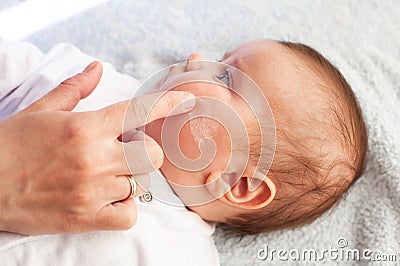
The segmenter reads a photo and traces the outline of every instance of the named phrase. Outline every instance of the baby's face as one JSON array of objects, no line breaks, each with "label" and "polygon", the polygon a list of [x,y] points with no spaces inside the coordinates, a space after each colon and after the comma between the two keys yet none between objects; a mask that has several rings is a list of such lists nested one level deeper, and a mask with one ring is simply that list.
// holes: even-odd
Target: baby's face
[{"label": "baby's face", "polygon": [[[230,53],[225,54],[221,62],[225,64],[233,66],[248,75],[260,88],[274,111],[274,106],[286,106],[291,104],[282,102],[282,93],[290,94],[290,92],[285,92],[280,88],[287,88],[296,79],[295,70],[292,63],[288,62],[292,59],[286,49],[276,42],[263,40],[246,43]],[[177,166],[166,157],[162,166],[161,171],[169,181],[180,185],[191,186],[197,186],[206,184],[220,177],[225,171],[230,159],[232,145],[231,140],[236,138],[231,136],[236,132],[229,132],[218,122],[212,119],[202,117],[192,119],[183,126],[179,134],[179,146],[184,156],[193,160],[201,156],[199,145],[201,139],[207,137],[212,138],[216,146],[216,152],[213,162],[205,168],[199,171],[188,171]],[[191,82],[176,86],[181,81],[185,81],[196,78],[202,66],[195,60],[207,60],[198,54],[193,54],[188,57],[186,66],[171,68],[168,75],[158,84],[166,89],[170,89],[174,85],[173,90],[180,90],[189,91],[199,97],[208,97],[213,98],[233,108],[240,116],[246,127],[258,123],[251,110],[239,95],[223,86],[205,82]],[[164,148],[161,139],[161,133],[164,119],[160,119],[146,126],[146,133],[152,137]],[[204,218],[210,220],[218,220],[212,212],[213,204],[206,204],[202,206],[190,207]],[[249,160],[242,175],[250,177],[254,174],[257,162]],[[224,74],[223,70],[216,68],[207,71],[215,71],[214,76],[219,77]],[[244,90],[247,88],[240,86],[243,81],[239,79],[234,81],[237,88]],[[199,102],[195,108],[208,108]],[[187,195],[179,195],[185,203]],[[228,82],[226,78],[220,82]]]}]

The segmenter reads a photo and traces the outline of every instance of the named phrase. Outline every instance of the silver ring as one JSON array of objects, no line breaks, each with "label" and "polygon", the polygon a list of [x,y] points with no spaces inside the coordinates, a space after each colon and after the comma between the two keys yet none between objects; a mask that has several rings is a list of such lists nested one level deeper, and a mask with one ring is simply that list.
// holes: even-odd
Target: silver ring
[{"label": "silver ring", "polygon": [[132,175],[128,175],[125,177],[127,177],[130,183],[131,190],[129,198],[133,198],[135,196],[137,188],[136,182]]}]

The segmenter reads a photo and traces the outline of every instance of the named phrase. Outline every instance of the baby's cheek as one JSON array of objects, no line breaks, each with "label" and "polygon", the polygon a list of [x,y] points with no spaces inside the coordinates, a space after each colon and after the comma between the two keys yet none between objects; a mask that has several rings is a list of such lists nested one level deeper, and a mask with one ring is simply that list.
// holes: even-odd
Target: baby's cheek
[{"label": "baby's cheek", "polygon": [[216,135],[219,125],[219,123],[214,120],[209,118],[199,117],[200,118],[195,118],[190,120],[189,125],[190,131],[192,135],[192,137],[196,146],[200,147],[200,142],[202,139],[209,138],[215,140]]},{"label": "baby's cheek", "polygon": [[[195,160],[201,157],[206,155],[215,154],[212,160],[208,160],[207,162],[200,160],[204,165],[198,167],[204,168],[205,172],[213,171],[226,166],[230,156],[230,143],[229,136],[224,128],[220,123],[213,119],[204,117],[196,117],[187,122],[180,133],[179,141],[181,150],[184,156],[191,160]],[[221,171],[223,170],[219,169],[217,170]]]},{"label": "baby's cheek", "polygon": [[[181,162],[173,161],[174,158],[166,156],[164,163],[161,169],[167,178],[171,181],[177,184],[189,186],[197,186],[205,183],[205,180],[211,173],[216,172],[221,173],[227,167],[230,156],[230,147],[229,137],[224,127],[213,119],[199,117],[189,120],[181,129],[179,135],[179,146],[181,154],[185,157],[186,160],[199,161],[199,164],[196,164],[196,168],[201,169],[197,171],[183,167],[179,167],[179,165],[185,165]],[[198,159],[205,155],[201,153],[205,153],[206,155],[215,154],[211,161],[206,162]],[[214,142],[215,146],[210,144],[210,142]]]},{"label": "baby's cheek", "polygon": [[[173,126],[163,128],[163,119],[158,120],[146,126],[146,132],[158,142],[165,152],[164,162],[161,169],[167,179],[177,184],[193,186],[204,184],[206,176],[215,171],[222,172],[228,164],[231,146],[228,134],[224,127],[219,123],[213,119],[202,117],[187,119],[182,127],[180,121],[177,115],[176,117],[171,117],[168,122]],[[195,172],[193,167],[188,166],[188,161],[193,161],[196,169]],[[212,160],[198,160],[204,156],[211,157]],[[179,137],[175,136],[177,131],[179,132]],[[162,142],[161,135],[165,135]],[[215,157],[210,155],[215,153]]]}]

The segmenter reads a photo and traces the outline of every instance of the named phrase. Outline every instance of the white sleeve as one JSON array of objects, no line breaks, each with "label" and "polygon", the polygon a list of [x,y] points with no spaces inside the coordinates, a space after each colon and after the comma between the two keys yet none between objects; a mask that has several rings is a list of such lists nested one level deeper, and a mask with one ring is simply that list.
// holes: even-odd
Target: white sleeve
[{"label": "white sleeve", "polygon": [[31,44],[26,42],[17,42],[4,40],[0,40],[0,99],[4,98],[12,91],[22,84],[27,77],[33,73],[40,63],[44,55],[38,48]]},{"label": "white sleeve", "polygon": [[[0,121],[16,113],[46,94],[64,80],[82,71],[94,58],[84,53],[77,48],[69,44],[62,43],[55,46],[45,54],[31,44],[24,42],[16,42],[0,40]],[[138,87],[140,83],[135,79],[129,76],[117,72],[111,64],[103,63],[103,74],[99,84],[93,93],[79,104],[75,111],[81,111],[97,109],[121,100],[130,98]]]},{"label": "white sleeve", "polygon": [[45,94],[60,83],[63,79],[81,71],[84,66],[93,60],[90,56],[86,55],[71,45],[65,44],[59,44],[45,54],[32,44],[25,42],[21,42],[0,40],[0,121],[10,116],[26,107]]}]

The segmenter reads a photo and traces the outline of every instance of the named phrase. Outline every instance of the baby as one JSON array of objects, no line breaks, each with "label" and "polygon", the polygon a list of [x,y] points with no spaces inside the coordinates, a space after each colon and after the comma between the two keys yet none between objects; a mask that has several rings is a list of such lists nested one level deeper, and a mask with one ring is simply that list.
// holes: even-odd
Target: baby
[{"label": "baby", "polygon": [[[194,82],[176,86],[173,90],[187,90],[199,97],[211,97],[227,104],[237,110],[248,129],[250,148],[250,158],[242,174],[226,193],[213,201],[202,204],[190,204],[193,195],[174,189],[177,194],[190,210],[194,211],[205,220],[217,222],[235,235],[242,236],[297,226],[311,222],[335,205],[342,196],[361,174],[367,147],[366,129],[359,105],[350,87],[340,72],[319,53],[306,45],[296,43],[267,40],[260,40],[247,43],[222,57],[221,62],[234,67],[248,75],[259,87],[269,103],[276,124],[276,150],[270,169],[264,171],[265,177],[255,190],[251,190],[251,180],[257,167],[261,143],[258,139],[260,132],[251,126],[257,122],[249,113],[242,99],[233,91],[217,85],[203,82]],[[176,166],[167,156],[160,170],[170,183],[185,186],[199,186],[209,184],[225,172],[230,151],[229,132],[215,124],[211,137],[215,143],[217,152],[212,163],[200,171],[189,171]],[[188,57],[184,70],[171,69],[169,74],[158,86],[170,86],[185,77],[201,70],[202,66],[198,60],[206,60],[199,54],[193,54]],[[179,140],[181,151],[188,159],[194,159],[201,155],[198,141],[191,131],[191,126],[187,122],[180,131]],[[149,124],[145,131],[162,145],[162,129],[164,118]],[[191,122],[200,119],[198,123],[218,123],[210,118],[195,118]],[[214,76],[219,77],[225,74],[216,72]],[[226,74],[225,82],[231,77]]]}]

